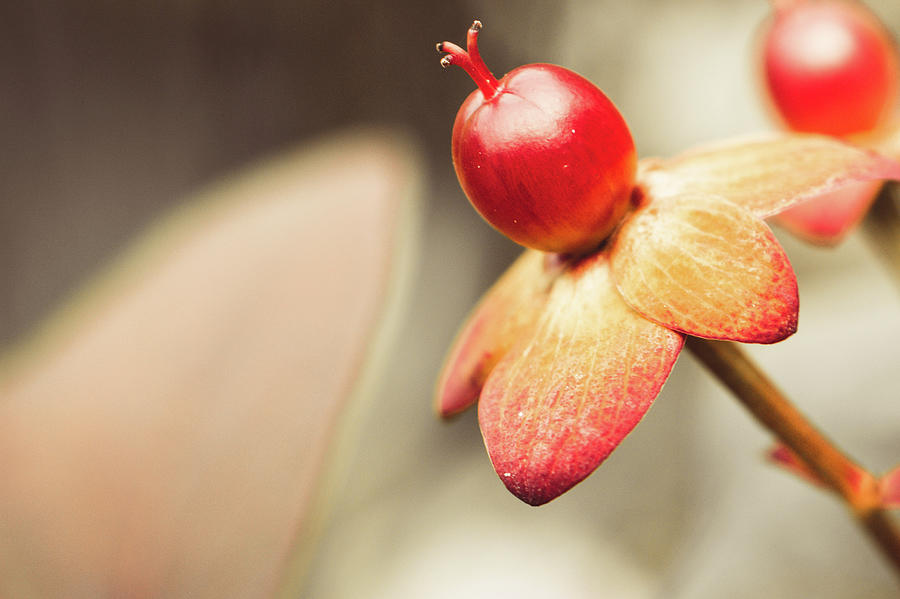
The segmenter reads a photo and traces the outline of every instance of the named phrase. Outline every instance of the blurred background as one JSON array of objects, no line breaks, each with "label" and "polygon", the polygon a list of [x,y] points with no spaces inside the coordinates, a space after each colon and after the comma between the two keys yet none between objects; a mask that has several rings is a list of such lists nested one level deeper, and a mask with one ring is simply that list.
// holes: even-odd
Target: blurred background
[{"label": "blurred background", "polygon": [[[687,354],[682,357],[657,404],[606,464],[569,494],[537,510],[508,495],[492,471],[472,412],[449,424],[436,421],[431,410],[432,389],[443,355],[464,315],[519,250],[478,218],[459,189],[450,163],[449,135],[456,109],[474,86],[460,69],[441,70],[433,43],[446,39],[461,43],[473,18],[482,19],[481,53],[496,75],[528,62],[562,63],[595,81],[618,106],[632,129],[641,156],[672,154],[696,142],[773,128],[757,85],[753,36],[770,9],[764,0],[683,0],[385,3],[187,0],[141,4],[88,0],[65,3],[3,3],[0,42],[0,125],[5,141],[0,152],[0,347],[12,348],[90,277],[196,189],[270,155],[358,126],[380,126],[412,138],[422,184],[406,289],[365,393],[354,395],[353,422],[333,444],[341,462],[304,562],[309,568],[296,596],[329,599],[369,597],[896,597],[896,582],[837,502],[763,463],[768,437]],[[900,460],[896,365],[900,362],[900,295],[859,232],[835,250],[812,249],[780,235],[801,279],[801,319],[799,333],[780,345],[750,350],[803,410],[863,463],[880,472]],[[892,0],[867,2],[897,34],[900,30],[900,6]],[[235,538],[233,553],[248,550]]]}]

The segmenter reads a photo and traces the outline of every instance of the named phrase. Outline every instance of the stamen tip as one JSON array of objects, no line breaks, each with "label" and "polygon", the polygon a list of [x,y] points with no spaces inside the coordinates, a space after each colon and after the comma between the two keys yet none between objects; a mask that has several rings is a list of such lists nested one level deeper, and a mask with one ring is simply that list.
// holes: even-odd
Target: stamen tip
[{"label": "stamen tip", "polygon": [[443,46],[444,42],[440,42],[435,45],[437,52],[443,52]]},{"label": "stamen tip", "polygon": [[474,20],[474,21],[471,26],[470,29],[477,32],[481,30],[483,26],[481,21],[479,20]]},{"label": "stamen tip", "polygon": [[442,68],[447,68],[452,65],[453,60],[452,59],[452,55],[446,55],[440,60],[440,64]]}]

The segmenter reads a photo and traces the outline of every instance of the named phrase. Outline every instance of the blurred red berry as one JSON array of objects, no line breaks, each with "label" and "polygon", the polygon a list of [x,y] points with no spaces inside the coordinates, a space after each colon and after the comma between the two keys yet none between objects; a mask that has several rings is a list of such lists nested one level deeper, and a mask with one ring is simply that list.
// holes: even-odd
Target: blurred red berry
[{"label": "blurred red berry", "polygon": [[817,132],[841,136],[872,129],[882,123],[894,110],[898,95],[898,58],[896,48],[889,33],[875,16],[861,3],[847,0],[790,0],[776,3],[775,13],[763,32],[764,74],[768,92],[777,111],[788,127],[797,131]]}]

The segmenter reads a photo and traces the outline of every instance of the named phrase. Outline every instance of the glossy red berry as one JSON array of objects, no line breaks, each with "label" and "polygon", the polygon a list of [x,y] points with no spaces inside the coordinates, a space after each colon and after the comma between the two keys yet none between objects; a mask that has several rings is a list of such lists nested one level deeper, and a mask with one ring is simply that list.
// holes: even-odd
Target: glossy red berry
[{"label": "glossy red berry", "polygon": [[764,74],[769,94],[775,107],[789,128],[799,131],[819,132],[839,136],[874,129],[895,110],[898,93],[898,55],[890,35],[875,16],[860,3],[852,0],[782,0],[775,3],[775,13],[763,33]]},{"label": "glossy red berry", "polygon": [[592,82],[565,68],[547,64],[530,64],[514,69],[498,81],[489,71],[478,53],[477,36],[482,24],[476,21],[468,32],[466,51],[448,41],[437,45],[439,51],[448,53],[441,61],[444,67],[454,64],[463,67],[479,86],[463,103],[454,122],[452,137],[453,163],[462,188],[477,211],[498,230],[523,246],[550,252],[579,253],[595,248],[611,233],[628,208],[636,170],[636,151],[627,124],[610,100]]}]

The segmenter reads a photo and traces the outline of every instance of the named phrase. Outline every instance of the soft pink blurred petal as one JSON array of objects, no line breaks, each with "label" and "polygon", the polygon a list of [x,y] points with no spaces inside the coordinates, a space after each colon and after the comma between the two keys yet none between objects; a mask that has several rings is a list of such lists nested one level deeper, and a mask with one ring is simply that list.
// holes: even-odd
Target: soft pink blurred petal
[{"label": "soft pink blurred petal", "polygon": [[783,250],[766,224],[743,208],[719,197],[706,195],[686,195],[648,202],[625,222],[613,243],[610,263],[617,287],[628,304],[646,317],[666,327],[699,337],[765,343],[779,341],[797,330],[798,298],[796,276]]},{"label": "soft pink blurred petal", "polygon": [[496,364],[505,354],[513,343],[530,330],[544,303],[551,283],[562,267],[562,263],[553,256],[534,250],[526,250],[483,297],[464,324],[450,350],[437,385],[436,408],[439,414],[446,417],[459,413],[475,403],[486,379]]},{"label": "soft pink blurred petal", "polygon": [[[839,244],[849,232],[855,228],[867,213],[881,188],[883,181],[876,180],[854,183],[796,205],[777,215],[773,222],[800,238],[817,245],[832,246]],[[896,160],[900,160],[900,122],[895,122],[889,125],[861,134],[850,136],[849,141],[861,147],[869,149]]]},{"label": "soft pink blurred petal", "polygon": [[0,488],[0,595],[12,597],[249,597],[267,595],[278,582],[314,497],[315,484],[339,407],[353,387],[385,298],[400,221],[416,177],[404,143],[375,132],[339,138],[310,150],[286,155],[200,195],[160,226],[45,332],[6,360],[0,376],[0,461],[4,473]]},{"label": "soft pink blurred petal", "polygon": [[640,185],[653,197],[675,196],[688,193],[703,193],[721,196],[746,208],[761,218],[771,216],[801,202],[835,190],[845,185],[857,182],[900,178],[900,163],[875,153],[824,136],[784,133],[752,138],[731,140],[695,149],[669,160],[643,160],[639,170]]},{"label": "soft pink blurred petal", "polygon": [[606,255],[601,253],[588,258],[556,280],[543,313],[531,334],[520,340],[498,364],[487,380],[479,401],[479,422],[493,466],[508,490],[532,506],[547,503],[585,478],[612,452],[641,419],[658,394],[683,345],[683,336],[650,322],[629,308],[612,285]]},{"label": "soft pink blurred petal", "polygon": [[796,236],[814,244],[828,246],[837,245],[865,216],[883,184],[880,180],[854,183],[791,207],[773,217],[772,222],[789,231]]}]

